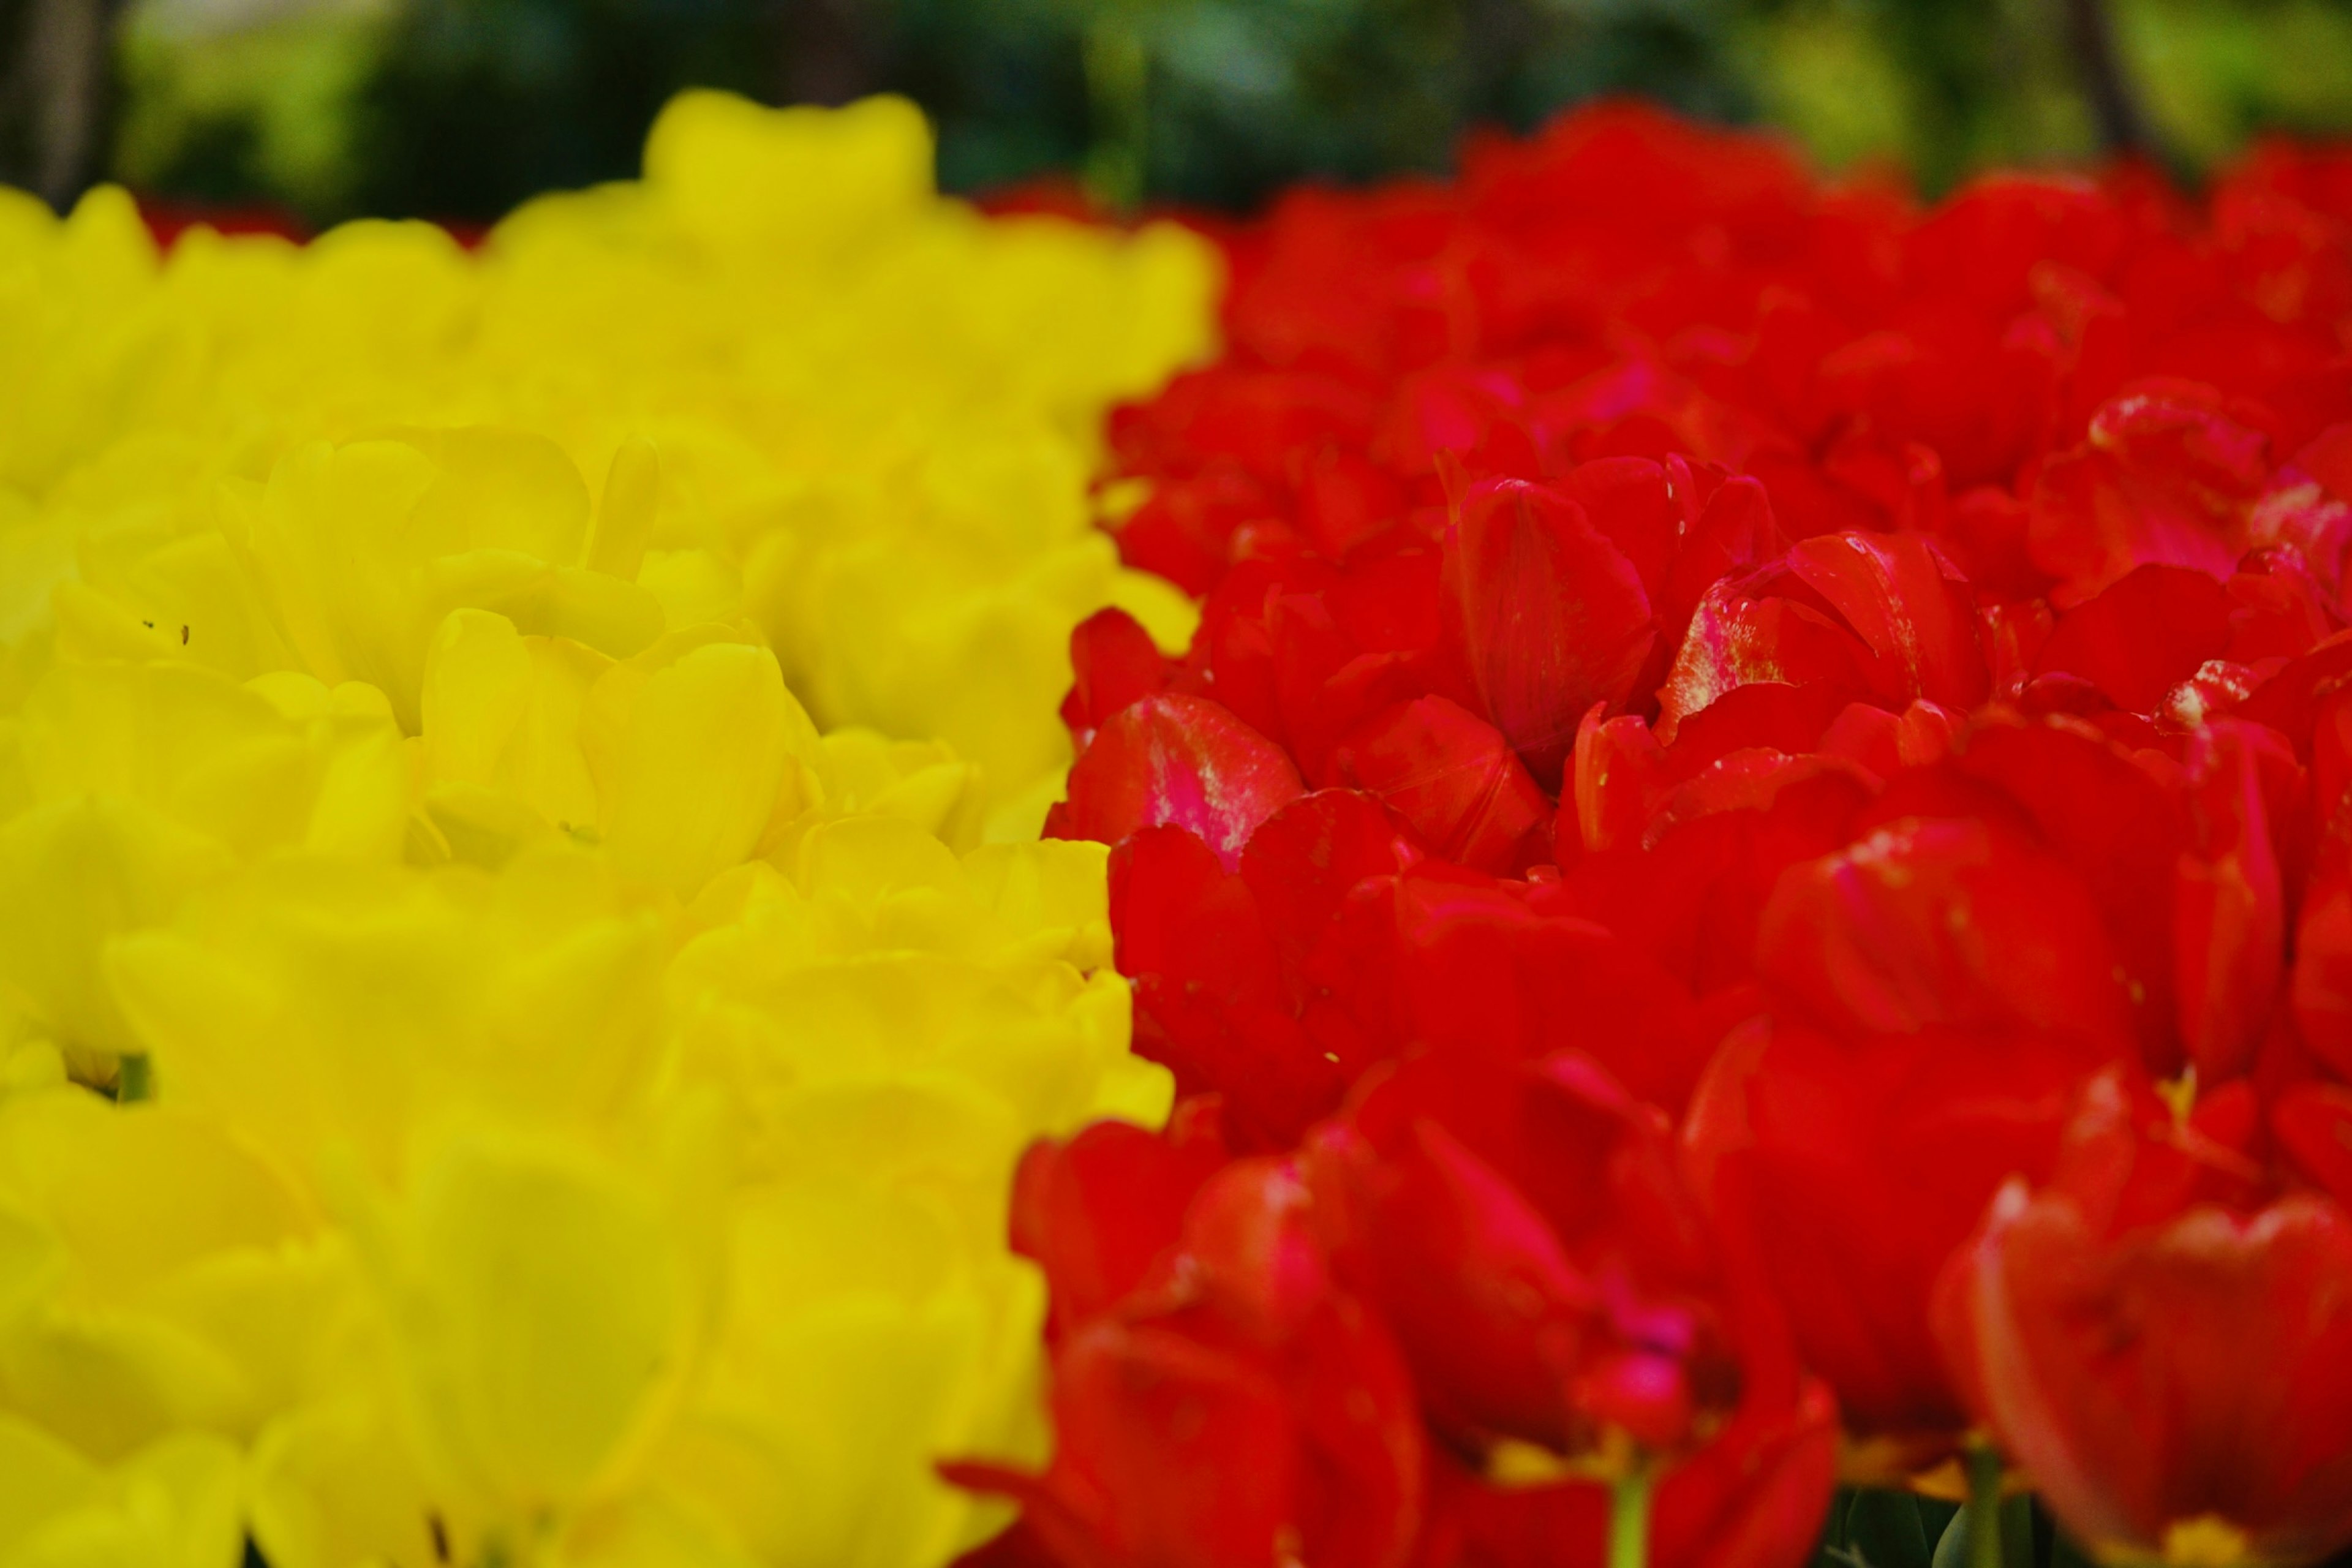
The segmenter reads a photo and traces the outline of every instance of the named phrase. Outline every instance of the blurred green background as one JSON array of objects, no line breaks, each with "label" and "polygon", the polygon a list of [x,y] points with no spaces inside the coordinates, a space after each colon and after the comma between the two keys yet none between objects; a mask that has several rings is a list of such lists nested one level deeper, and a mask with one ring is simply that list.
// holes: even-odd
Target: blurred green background
[{"label": "blurred green background", "polygon": [[[2189,179],[2263,130],[2352,132],[2352,0],[0,0],[0,168],[58,197],[100,173],[185,204],[274,206],[315,225],[362,212],[482,221],[533,191],[630,174],[649,118],[670,91],[690,82],[730,87],[771,101],[836,101],[879,89],[911,94],[940,126],[943,182],[963,191],[1066,174],[1116,204],[1147,198],[1244,209],[1286,180],[1444,168],[1464,127],[1490,121],[1524,128],[1597,91],[1633,90],[1710,119],[1783,126],[1826,165],[1892,162],[1934,192],[1985,164],[2078,161],[2137,139]],[[57,102],[57,82],[81,69],[79,140]]]}]

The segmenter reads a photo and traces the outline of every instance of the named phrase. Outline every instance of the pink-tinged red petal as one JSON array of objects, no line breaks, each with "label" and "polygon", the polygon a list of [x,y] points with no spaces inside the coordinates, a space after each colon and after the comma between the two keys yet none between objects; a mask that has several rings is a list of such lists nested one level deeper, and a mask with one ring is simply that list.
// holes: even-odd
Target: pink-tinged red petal
[{"label": "pink-tinged red petal", "polygon": [[1053,828],[1060,836],[1115,844],[1144,827],[1165,825],[1184,828],[1202,840],[1231,869],[1257,825],[1305,790],[1287,754],[1213,700],[1181,695],[1159,695],[1135,702],[1108,720],[1071,772],[1067,794]]},{"label": "pink-tinged red petal", "polygon": [[2264,772],[2300,773],[2282,739],[2255,726],[2231,723],[2200,731],[2192,739],[2189,767],[2198,842],[2179,861],[2176,889],[2175,952],[2180,1031],[2190,1060],[2206,1084],[2222,1082],[2248,1071],[2269,1021],[2284,972],[2285,909],[2279,858],[2264,788]]},{"label": "pink-tinged red petal", "polygon": [[[1776,521],[1766,488],[1750,476],[1727,479],[1712,492],[1684,536],[1665,574],[1662,591],[1657,596],[1658,625],[1668,640],[1678,640],[1707,588],[1721,578],[1780,556],[1788,543]],[[1668,460],[1668,474],[1690,472],[1678,457]]]},{"label": "pink-tinged red petal", "polygon": [[1465,1439],[1505,1435],[1563,1448],[1572,1438],[1566,1383],[1599,1305],[1597,1289],[1569,1261],[1544,1218],[1502,1177],[1438,1124],[1415,1123],[1390,1163],[1340,1129],[1327,1133],[1313,1151],[1318,1185],[1333,1189],[1333,1205],[1361,1216],[1362,1233],[1344,1253],[1352,1275],[1400,1337],[1430,1420]]},{"label": "pink-tinged red petal", "polygon": [[1846,699],[1871,695],[1878,668],[1871,650],[1828,610],[1786,593],[1791,580],[1783,567],[1770,567],[1718,581],[1703,597],[1659,693],[1661,739],[1671,742],[1679,724],[1740,688],[1758,683],[1826,687]]},{"label": "pink-tinged red petal", "polygon": [[2269,473],[2264,437],[2234,418],[2212,388],[2180,383],[2156,383],[2127,389],[2098,409],[2084,444],[2046,464],[2032,492],[2030,546],[2035,564],[2057,580],[2060,603],[2074,603],[2094,595],[2143,564],[2169,564],[2224,578],[2251,543],[2252,503]]},{"label": "pink-tinged red petal", "polygon": [[2351,606],[2345,598],[2347,566],[2352,566],[2352,421],[2330,425],[2281,467],[2256,504],[2251,524],[2256,542],[2286,544],[2304,563],[2339,614]]},{"label": "pink-tinged red petal", "polygon": [[1701,1298],[1712,1281],[1710,1244],[1668,1155],[1664,1123],[1579,1055],[1517,1066],[1457,1055],[1420,1057],[1368,1080],[1347,1116],[1318,1131],[1307,1159],[1320,1225],[1344,1273],[1397,1331],[1433,1422],[1473,1447],[1506,1436],[1569,1454],[1590,1448],[1612,1429],[1668,1453],[1691,1440],[1702,1403],[1720,1413],[1737,1391],[1713,1306]]},{"label": "pink-tinged red petal", "polygon": [[2224,654],[2230,662],[2266,667],[2305,654],[2336,632],[2343,618],[2302,553],[2283,546],[2270,545],[2251,552],[2226,585],[2231,603],[2230,639]]},{"label": "pink-tinged red petal", "polygon": [[1877,658],[1876,693],[1895,708],[1922,699],[1963,710],[1984,700],[1989,684],[1969,592],[1930,541],[1921,535],[1845,533],[1808,538],[1791,548],[1787,558],[1790,571],[1830,605]]}]

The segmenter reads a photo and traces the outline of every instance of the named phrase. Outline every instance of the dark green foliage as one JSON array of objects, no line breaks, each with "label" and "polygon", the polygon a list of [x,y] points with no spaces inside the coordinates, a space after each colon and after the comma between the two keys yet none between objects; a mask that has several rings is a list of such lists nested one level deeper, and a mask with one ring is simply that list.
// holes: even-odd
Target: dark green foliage
[{"label": "dark green foliage", "polygon": [[1815,1559],[1815,1568],[1931,1568],[1934,1548],[1955,1509],[1906,1493],[1873,1489],[1841,1489],[1834,1498]]},{"label": "dark green foliage", "polygon": [[[275,202],[321,220],[365,211],[487,220],[534,191],[630,175],[650,116],[674,89],[690,83],[730,88],[770,101],[836,101],[877,89],[908,93],[940,126],[942,178],[951,190],[982,190],[1049,174],[1083,178],[1101,195],[1246,209],[1299,178],[1349,181],[1446,167],[1465,129],[1487,122],[1524,130],[1594,94],[1631,91],[1717,121],[1779,121],[1827,160],[1873,156],[1902,163],[1932,193],[1988,164],[2082,160],[2115,138],[2117,122],[2146,127],[2159,154],[2191,174],[2268,125],[2316,133],[2352,125],[2352,0],[391,0],[391,22],[363,26],[356,85],[308,117],[341,116],[332,157],[312,157],[299,179],[250,131],[289,73],[270,55],[212,38],[140,40],[123,173],[139,184],[192,200]],[[2086,55],[2077,21],[2095,14],[2112,47]],[[247,108],[224,107],[223,73],[251,78]],[[199,10],[215,0],[156,0]],[[205,91],[176,90],[175,70]]]},{"label": "dark green foliage", "polygon": [[628,176],[635,172],[646,127],[664,100],[684,82],[771,95],[779,32],[772,8],[751,0],[416,0],[392,32],[376,72],[355,105],[353,208],[380,215],[492,218],[530,193]]},{"label": "dark green foliage", "polygon": [[[1086,167],[1106,142],[1128,142],[1150,198],[1233,208],[1255,205],[1276,187],[1301,178],[1360,180],[1402,170],[1442,172],[1465,129],[1486,121],[1529,129],[1566,104],[1605,91],[1636,91],[1713,119],[1748,119],[1756,105],[1726,60],[1734,8],[1719,0],[1647,0],[1589,8],[1538,0],[1174,0],[1121,6],[1054,0],[838,0],[840,26],[807,27],[816,0],[412,0],[358,106],[354,209],[488,218],[530,191],[628,175],[646,123],[667,93],[686,82],[727,87],[773,100],[897,89],[922,103],[940,128],[942,179],[952,189],[977,190]],[[1134,85],[1108,82],[1087,60],[1123,36],[1146,64]]]},{"label": "dark green foliage", "polygon": [[[1872,1489],[1841,1489],[1835,1498],[1813,1568],[1968,1568],[1969,1521],[1957,1505],[1903,1492]],[[2046,1510],[2029,1496],[2010,1497],[2000,1510],[2004,1568],[2088,1568],[2087,1562],[2057,1532]]]}]

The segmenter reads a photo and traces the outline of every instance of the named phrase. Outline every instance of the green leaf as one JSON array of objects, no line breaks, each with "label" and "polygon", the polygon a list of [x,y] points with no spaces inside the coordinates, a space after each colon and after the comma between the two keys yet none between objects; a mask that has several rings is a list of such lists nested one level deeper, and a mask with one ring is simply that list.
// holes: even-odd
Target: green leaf
[{"label": "green leaf", "polygon": [[1872,1568],[1932,1568],[1934,1542],[1922,1512],[1922,1500],[1907,1492],[1866,1489],[1856,1493],[1845,1521],[1849,1562],[1858,1559]]},{"label": "green leaf", "polygon": [[1941,1534],[1934,1552],[1932,1568],[1968,1568],[1970,1534],[1967,1515],[1963,1511],[1955,1513]]},{"label": "green leaf", "polygon": [[2062,1531],[2054,1531],[2052,1537],[2052,1552],[2049,1568],[2095,1568],[2094,1561],[2089,1554],[2078,1546]]},{"label": "green leaf", "polygon": [[[2055,1568],[2045,1563],[2038,1543],[2033,1498],[2023,1493],[2002,1500],[2000,1515],[2003,1568]],[[1932,1568],[1968,1568],[1970,1535],[1967,1512],[1946,1505],[1925,1505],[1951,1510],[1944,1515],[1933,1555]]]}]

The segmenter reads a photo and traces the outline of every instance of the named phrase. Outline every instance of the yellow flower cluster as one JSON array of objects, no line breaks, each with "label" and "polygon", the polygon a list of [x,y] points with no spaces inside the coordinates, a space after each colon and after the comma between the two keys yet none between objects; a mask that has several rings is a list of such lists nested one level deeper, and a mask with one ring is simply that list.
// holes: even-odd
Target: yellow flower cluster
[{"label": "yellow flower cluster", "polygon": [[780,112],[694,93],[656,125],[642,182],[534,202],[469,253],[426,226],[357,224],[307,247],[196,233],[160,258],[124,197],[100,192],[63,222],[0,192],[0,1563],[231,1568],[249,1537],[273,1568],[670,1563],[921,1568],[983,1540],[1005,1515],[935,1480],[939,1456],[1039,1457],[1039,1279],[1003,1245],[1009,1173],[1026,1142],[1098,1116],[1164,1116],[1166,1075],[1128,1055],[1128,994],[1110,967],[1101,847],[1029,841],[1066,757],[1055,716],[1074,622],[1118,602],[1173,644],[1190,634],[1182,601],[1118,567],[1087,499],[1101,413],[1208,348],[1214,267],[1189,237],[983,217],[932,194],[928,130],[903,102]]}]

